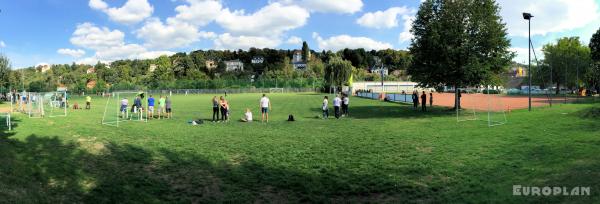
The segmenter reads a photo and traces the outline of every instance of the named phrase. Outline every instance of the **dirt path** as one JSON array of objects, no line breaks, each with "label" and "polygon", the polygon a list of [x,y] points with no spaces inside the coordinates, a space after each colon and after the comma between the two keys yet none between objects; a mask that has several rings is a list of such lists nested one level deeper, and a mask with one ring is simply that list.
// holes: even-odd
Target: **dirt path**
[{"label": "dirt path", "polygon": [[[524,96],[504,96],[481,94],[462,94],[461,104],[462,108],[481,110],[488,110],[488,106],[492,110],[498,111],[503,109],[505,110],[524,109],[528,108],[528,97]],[[455,98],[453,93],[433,93],[434,105],[441,106],[449,107],[453,107]],[[536,96],[532,98],[532,106],[535,107],[545,106],[549,106],[549,101],[547,97]],[[564,98],[556,97],[552,99],[555,104],[564,102]]]}]

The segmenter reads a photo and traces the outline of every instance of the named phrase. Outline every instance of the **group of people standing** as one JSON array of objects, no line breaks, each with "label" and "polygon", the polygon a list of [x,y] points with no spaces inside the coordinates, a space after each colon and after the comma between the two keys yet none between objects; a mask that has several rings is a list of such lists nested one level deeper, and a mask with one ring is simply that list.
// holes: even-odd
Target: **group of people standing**
[{"label": "group of people standing", "polygon": [[[218,121],[228,122],[230,118],[230,106],[228,101],[222,95],[218,99],[215,95],[212,99],[212,105],[213,111],[212,122],[220,122]],[[269,98],[264,93],[259,102],[259,107],[261,111],[262,119],[261,117],[261,122],[268,122],[269,118],[269,111],[271,107],[271,103]],[[241,119],[242,122],[252,122],[253,118],[251,110],[248,108],[246,108],[246,111]]]},{"label": "group of people standing", "polygon": [[[423,112],[427,111],[427,95],[424,90],[420,96],[421,102],[421,109]],[[413,91],[412,96],[413,106],[414,110],[417,110],[419,105],[419,100],[418,91]],[[433,103],[433,93],[429,93],[429,106],[432,107]]]},{"label": "group of people standing", "polygon": [[[336,95],[336,96],[333,101],[334,111],[334,115],[336,119],[339,119],[340,117],[344,117],[348,116],[349,112],[349,98],[347,94],[339,93],[341,94]],[[324,119],[330,118],[329,117],[329,97],[324,95],[324,99],[322,104],[323,118]]]},{"label": "group of people standing", "polygon": [[[169,96],[164,97],[162,94],[158,100],[158,104],[157,115],[158,119],[164,118],[168,119],[172,118],[172,101]],[[135,99],[132,106],[130,112],[136,114],[141,114],[144,110],[143,106],[142,101],[144,97],[144,94],[138,94]],[[151,94],[147,100],[148,105],[147,112],[147,119],[153,119],[154,117],[156,100]],[[125,96],[121,101],[121,105],[120,110],[122,118],[130,118],[127,110],[129,105],[129,100]]]}]

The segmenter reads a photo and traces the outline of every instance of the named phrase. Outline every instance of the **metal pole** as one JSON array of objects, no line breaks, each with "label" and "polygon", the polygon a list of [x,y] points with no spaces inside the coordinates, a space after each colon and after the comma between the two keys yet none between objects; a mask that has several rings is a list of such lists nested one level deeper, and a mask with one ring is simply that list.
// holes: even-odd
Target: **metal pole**
[{"label": "metal pole", "polygon": [[[531,111],[532,110],[531,105],[532,105],[531,94],[532,79],[531,72],[531,43],[528,43],[529,45],[528,63],[528,72],[529,84],[528,88],[529,106],[529,111]],[[531,21],[529,18],[528,22],[529,28],[529,42],[531,42],[531,36],[530,32],[531,28]]]},{"label": "metal pole", "polygon": [[380,66],[381,83],[382,89],[381,88],[382,92],[383,93],[385,92],[384,81],[383,65]]}]

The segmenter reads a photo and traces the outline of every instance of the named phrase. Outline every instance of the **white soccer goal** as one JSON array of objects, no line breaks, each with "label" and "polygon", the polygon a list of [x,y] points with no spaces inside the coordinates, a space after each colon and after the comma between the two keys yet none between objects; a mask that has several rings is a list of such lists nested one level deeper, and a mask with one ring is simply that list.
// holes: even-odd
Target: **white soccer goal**
[{"label": "white soccer goal", "polygon": [[503,125],[508,122],[504,106],[503,101],[499,95],[495,94],[477,94],[480,96],[472,98],[464,95],[461,99],[461,104],[470,106],[466,109],[456,109],[456,116],[457,122],[474,121],[483,121],[487,123],[488,127]]},{"label": "white soccer goal", "polygon": [[12,130],[11,115],[10,113],[0,113],[0,118],[4,118],[6,127],[9,131]]},{"label": "white soccer goal", "polygon": [[284,88],[270,88],[269,91],[269,93],[284,93]]},{"label": "white soccer goal", "polygon": [[25,106],[26,108],[26,112],[30,119],[31,118],[41,118],[45,117],[44,106],[44,98],[42,94],[38,93],[37,93],[30,92],[26,93],[26,102]]},{"label": "white soccer goal", "polygon": [[66,117],[67,115],[68,104],[67,103],[67,93],[64,91],[59,91],[55,92],[49,92],[44,94],[44,98],[45,104],[46,106],[44,110],[48,112],[47,115],[50,117]]},{"label": "white soccer goal", "polygon": [[[147,104],[145,101],[147,94],[144,92],[114,92],[112,97],[108,97],[106,104],[105,109],[102,120],[102,124],[106,125],[119,127],[120,123],[131,121],[144,122],[148,122],[147,113]],[[136,100],[138,100],[141,105],[140,107],[136,106]]]}]

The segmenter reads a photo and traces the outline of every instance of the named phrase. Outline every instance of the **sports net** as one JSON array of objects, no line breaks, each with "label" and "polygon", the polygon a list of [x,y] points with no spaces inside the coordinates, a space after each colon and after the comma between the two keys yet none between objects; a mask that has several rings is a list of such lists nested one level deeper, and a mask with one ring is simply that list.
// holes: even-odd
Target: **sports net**
[{"label": "sports net", "polygon": [[458,98],[454,100],[458,100],[459,108],[456,108],[456,118],[457,122],[476,121],[483,121],[490,127],[506,124],[507,122],[506,112],[502,97],[501,95],[495,92],[489,91],[489,89],[484,90],[482,93],[472,93],[463,89],[459,89],[461,90]]},{"label": "sports net", "polygon": [[9,113],[0,113],[0,119],[1,123],[0,124],[0,130],[12,130],[11,118],[11,114]]},{"label": "sports net", "polygon": [[270,88],[269,91],[271,93],[284,93],[284,89],[282,88]]},{"label": "sports net", "polygon": [[46,111],[47,116],[52,117],[63,117],[67,116],[68,103],[67,102],[67,93],[63,91],[59,91],[61,92],[49,92],[44,94],[44,101],[45,106],[44,110]]},{"label": "sports net", "polygon": [[106,125],[119,127],[122,123],[132,121],[143,122],[147,122],[148,119],[147,114],[147,104],[143,103],[146,97],[146,92],[114,92],[112,97],[108,97],[103,115],[102,124]]},{"label": "sports net", "polygon": [[41,118],[45,117],[44,106],[44,99],[42,94],[38,93],[28,92],[26,95],[26,99],[25,106],[27,115],[28,114],[29,118]]}]

